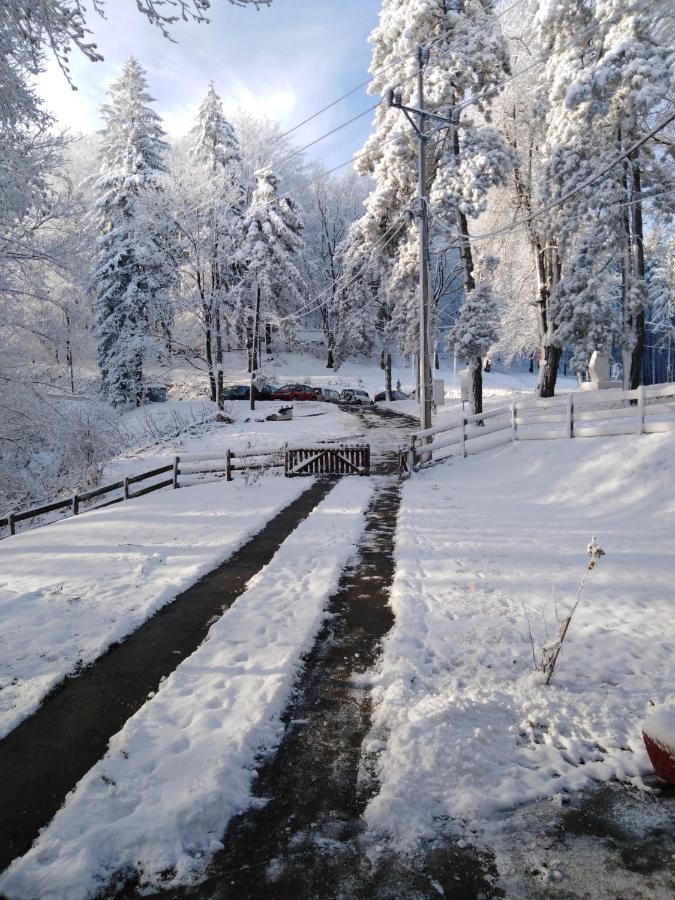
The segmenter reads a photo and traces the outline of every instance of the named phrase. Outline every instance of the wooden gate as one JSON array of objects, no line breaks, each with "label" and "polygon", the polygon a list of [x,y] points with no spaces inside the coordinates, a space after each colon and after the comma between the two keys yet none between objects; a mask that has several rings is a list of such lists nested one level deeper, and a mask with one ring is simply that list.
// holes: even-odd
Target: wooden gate
[{"label": "wooden gate", "polygon": [[287,449],[285,457],[285,475],[289,477],[304,475],[343,476],[350,475],[370,475],[370,445],[355,445],[357,446],[318,447]]}]

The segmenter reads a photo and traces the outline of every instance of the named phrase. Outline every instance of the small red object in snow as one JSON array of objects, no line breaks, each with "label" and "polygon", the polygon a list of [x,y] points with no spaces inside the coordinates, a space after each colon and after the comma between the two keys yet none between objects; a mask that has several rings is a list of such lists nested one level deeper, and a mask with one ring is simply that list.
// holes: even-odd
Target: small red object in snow
[{"label": "small red object in snow", "polygon": [[643,722],[642,729],[644,743],[651,762],[659,779],[675,785],[675,709],[661,708],[656,711]]}]

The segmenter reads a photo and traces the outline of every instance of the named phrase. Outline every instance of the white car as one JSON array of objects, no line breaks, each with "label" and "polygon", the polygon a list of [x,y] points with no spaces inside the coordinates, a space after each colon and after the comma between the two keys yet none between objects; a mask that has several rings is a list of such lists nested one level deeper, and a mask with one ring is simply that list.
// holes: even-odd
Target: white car
[{"label": "white car", "polygon": [[340,402],[346,404],[371,405],[373,401],[365,391],[358,389],[353,389],[344,389],[340,396]]}]

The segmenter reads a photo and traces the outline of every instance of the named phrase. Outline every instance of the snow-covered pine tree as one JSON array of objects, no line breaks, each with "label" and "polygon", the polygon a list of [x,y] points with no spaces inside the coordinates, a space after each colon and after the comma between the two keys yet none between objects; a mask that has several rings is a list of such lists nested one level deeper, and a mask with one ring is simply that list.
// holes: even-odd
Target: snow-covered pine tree
[{"label": "snow-covered pine tree", "polygon": [[613,249],[607,245],[607,235],[603,223],[597,223],[597,229],[592,224],[575,240],[574,249],[566,261],[566,273],[549,302],[549,314],[552,321],[557,323],[555,338],[557,347],[572,350],[570,366],[580,379],[585,375],[591,355],[596,350],[609,356],[614,338],[618,335],[615,302],[619,280],[615,272],[614,279],[606,276],[613,256]]},{"label": "snow-covered pine tree", "polygon": [[246,278],[250,288],[251,299],[247,317],[249,367],[254,372],[259,366],[259,338],[261,323],[265,321],[265,328],[280,326],[287,339],[291,341],[294,330],[293,321],[290,317],[302,301],[304,282],[298,266],[297,256],[305,246],[302,238],[303,224],[294,201],[288,197],[280,197],[278,191],[279,179],[269,167],[256,172],[257,185],[244,220],[244,241],[242,253],[246,268]]},{"label": "snow-covered pine tree", "polygon": [[238,260],[239,246],[242,235],[242,219],[245,193],[239,144],[233,127],[225,118],[221,100],[212,81],[199,108],[197,124],[193,131],[192,157],[201,169],[201,183],[205,186],[204,196],[194,197],[201,229],[201,239],[197,263],[197,284],[200,296],[205,339],[205,349],[212,399],[223,408],[223,324],[231,330],[236,328],[238,308],[233,296],[229,296],[240,280]]},{"label": "snow-covered pine tree", "polygon": [[[541,3],[538,25],[541,43],[550,53],[546,71],[548,113],[547,120],[545,198],[553,198],[581,184],[592,173],[627,150],[646,133],[675,83],[674,55],[665,30],[657,26],[671,12],[669,0],[638,0],[628,5],[618,0],[563,0],[554,4]],[[625,386],[635,388],[641,381],[646,305],[643,194],[669,180],[662,157],[647,143],[604,176],[560,206],[551,217],[551,238],[557,242],[561,259],[555,290],[565,291],[567,275],[578,282],[582,260],[593,266],[593,257],[576,246],[590,228],[601,248],[614,248],[614,265],[604,267],[604,279],[613,280],[615,267],[620,269],[621,342],[624,356]],[[552,319],[546,344],[560,355],[561,339],[556,333],[560,323]],[[588,270],[588,277],[596,281],[599,274]],[[601,303],[594,308],[602,315]],[[559,309],[571,309],[568,302]]]},{"label": "snow-covered pine tree", "polygon": [[[480,262],[475,271],[474,286],[466,294],[456,322],[447,337],[448,346],[454,348],[457,358],[468,365],[470,382],[470,413],[482,413],[482,404],[476,407],[474,397],[482,397],[482,365],[474,365],[476,360],[481,361],[497,338],[498,304],[491,285],[497,260],[489,257]],[[471,384],[477,380],[478,384]]]},{"label": "snow-covered pine tree", "polygon": [[115,406],[139,401],[142,397],[143,356],[153,321],[161,321],[174,275],[174,269],[166,253],[167,236],[165,223],[141,213],[144,194],[160,192],[160,176],[163,171],[166,144],[159,116],[149,106],[154,101],[148,92],[145,72],[135,59],[131,58],[125,64],[120,78],[108,90],[109,101],[102,108],[104,123],[99,155],[100,173],[96,186],[98,197],[95,210],[99,237],[96,264],[92,277],[98,354],[104,392]]},{"label": "snow-covered pine tree", "polygon": [[[483,123],[489,115],[492,90],[509,69],[505,42],[497,30],[493,19],[495,4],[490,0],[464,0],[450,5],[446,0],[384,0],[379,24],[370,38],[374,46],[371,91],[386,95],[391,88],[399,92],[403,104],[417,105],[415,78],[418,46],[429,47],[429,59],[425,66],[425,109],[445,117],[453,116],[453,125],[427,144],[427,167],[434,228],[443,225],[459,234],[467,295],[475,288],[472,253],[468,236],[468,220],[482,212],[489,189],[503,182],[515,159],[512,151],[495,130]],[[381,104],[375,115],[376,128],[356,166],[364,174],[372,174],[376,185],[366,204],[371,231],[367,235],[372,244],[382,237],[417,195],[417,157],[416,136],[399,110]],[[411,286],[417,266],[414,229],[409,229],[389,246],[398,259],[397,276],[389,285],[401,285],[401,294],[395,297],[394,319],[406,328],[398,337],[402,344],[411,340],[416,302]],[[482,403],[480,375],[472,378],[474,407],[479,410]],[[470,100],[475,115],[463,111],[462,103]],[[481,359],[473,359],[470,368],[480,371]]]}]

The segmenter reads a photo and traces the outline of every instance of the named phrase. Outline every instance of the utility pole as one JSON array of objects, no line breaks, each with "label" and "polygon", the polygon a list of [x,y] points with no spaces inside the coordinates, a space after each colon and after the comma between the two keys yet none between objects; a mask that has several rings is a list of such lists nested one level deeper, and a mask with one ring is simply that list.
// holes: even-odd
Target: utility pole
[{"label": "utility pole", "polygon": [[260,286],[258,285],[257,290],[253,333],[250,381],[250,392],[249,396],[250,402],[250,409],[255,411],[256,375],[259,362],[259,355],[260,351],[258,341],[259,320],[260,308]]},{"label": "utility pole", "polygon": [[[441,128],[452,124],[451,120],[426,111],[424,107],[424,69],[429,57],[428,49],[420,46],[417,50],[418,69],[417,80],[418,108],[403,105],[400,93],[391,89],[389,93],[389,105],[402,110],[417,135],[418,145],[418,195],[415,212],[418,221],[419,235],[419,387],[420,423],[422,430],[430,428],[432,420],[432,373],[430,355],[429,255],[429,227],[426,162],[428,140]],[[426,129],[429,118],[442,123],[430,132]],[[417,123],[413,117],[417,117]]]}]

